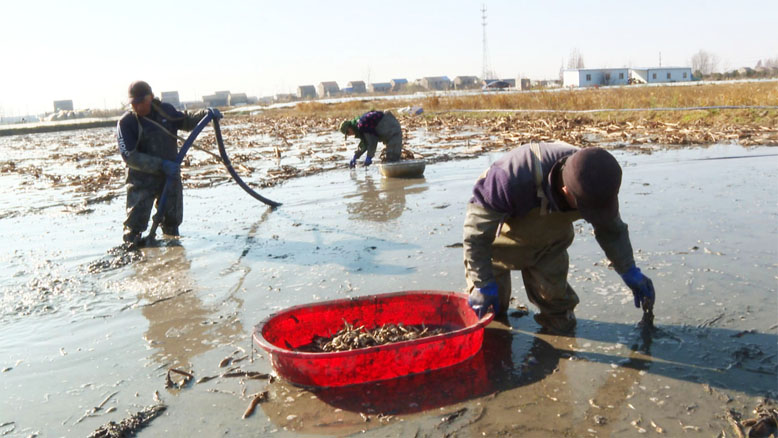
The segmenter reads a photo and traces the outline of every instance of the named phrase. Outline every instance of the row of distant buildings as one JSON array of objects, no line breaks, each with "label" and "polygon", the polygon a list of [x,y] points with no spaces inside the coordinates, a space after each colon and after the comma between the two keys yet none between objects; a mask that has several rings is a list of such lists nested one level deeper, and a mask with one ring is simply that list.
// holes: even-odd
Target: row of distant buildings
[{"label": "row of distant buildings", "polygon": [[[375,94],[403,92],[410,89],[436,91],[475,89],[480,88],[485,82],[474,76],[458,76],[451,80],[446,76],[423,77],[411,82],[404,78],[393,79],[387,82],[379,82],[367,84],[360,80],[347,82],[343,88],[335,81],[327,81],[321,82],[316,85],[302,85],[298,86],[295,93],[284,93],[259,98],[247,96],[243,93],[232,93],[228,91],[220,91],[202,97],[202,102],[180,102],[178,92],[162,92],[160,97],[162,101],[170,103],[179,108],[185,107],[190,108],[201,106],[211,107],[226,106],[232,106],[257,103],[265,105],[281,102],[288,102],[321,98],[352,96],[363,94]],[[515,87],[516,79],[506,79],[511,85]]]},{"label": "row of distant buildings", "polygon": [[[191,102],[182,102],[177,91],[163,91],[159,97],[163,101],[171,104],[178,108],[216,107],[237,106],[251,104],[268,104],[320,98],[328,98],[369,94],[394,93],[406,91],[411,87],[415,90],[440,91],[478,89],[493,81],[503,82],[507,87],[523,90],[533,88],[562,87],[587,87],[693,81],[691,67],[668,67],[628,68],[596,68],[563,70],[562,82],[553,80],[532,81],[527,78],[484,80],[474,76],[457,76],[452,80],[445,76],[424,77],[410,82],[404,78],[393,79],[387,82],[366,83],[360,80],[347,82],[342,89],[336,81],[326,81],[313,85],[299,85],[295,94],[280,94],[258,98],[249,96],[245,93],[235,93],[228,91],[217,91],[209,95],[202,96],[201,101]],[[54,111],[73,111],[73,100],[54,101]]]},{"label": "row of distant buildings", "polygon": [[372,94],[402,92],[413,86],[417,89],[433,91],[468,89],[479,88],[483,83],[475,76],[457,76],[452,80],[445,76],[434,76],[421,78],[411,82],[404,78],[393,79],[387,82],[377,82],[368,84],[360,80],[347,82],[342,89],[336,81],[327,81],[321,82],[317,85],[299,85],[295,94],[281,94],[260,99],[260,103],[267,103],[268,100],[279,101],[301,100],[319,98],[328,98],[373,93]]}]

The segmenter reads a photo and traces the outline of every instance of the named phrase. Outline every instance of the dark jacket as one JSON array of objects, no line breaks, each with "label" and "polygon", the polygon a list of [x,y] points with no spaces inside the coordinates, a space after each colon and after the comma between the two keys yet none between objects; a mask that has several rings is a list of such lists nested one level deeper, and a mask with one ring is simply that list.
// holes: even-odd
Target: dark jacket
[{"label": "dark jacket", "polygon": [[[470,202],[476,208],[469,208],[465,222],[463,241],[466,262],[472,271],[468,274],[479,288],[493,279],[491,266],[491,246],[499,231],[501,223],[507,219],[525,217],[531,210],[541,207],[542,199],[538,196],[535,178],[535,161],[529,145],[524,145],[511,151],[490,166],[475,184]],[[635,263],[627,226],[618,215],[610,221],[593,224],[596,240],[619,273],[625,272]],[[554,166],[577,151],[576,147],[563,143],[543,143],[540,148],[542,156],[542,190],[548,200],[548,214],[573,211],[558,194],[553,184],[551,171]],[[580,215],[568,215],[573,219],[580,219]]]},{"label": "dark jacket", "polygon": [[155,99],[152,103],[152,109],[150,114],[144,117],[139,117],[133,112],[127,112],[122,116],[117,124],[117,137],[119,150],[123,159],[129,167],[128,176],[128,182],[140,183],[144,181],[157,182],[164,180],[162,165],[162,160],[175,160],[178,152],[177,133],[179,129],[191,131],[206,114],[205,110],[194,113],[178,111],[171,105]]}]

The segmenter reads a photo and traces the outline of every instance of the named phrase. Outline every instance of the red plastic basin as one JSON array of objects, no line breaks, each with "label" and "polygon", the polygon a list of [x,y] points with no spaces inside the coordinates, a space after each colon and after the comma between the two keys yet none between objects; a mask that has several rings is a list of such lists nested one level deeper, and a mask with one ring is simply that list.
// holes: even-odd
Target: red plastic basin
[{"label": "red plastic basin", "polygon": [[[269,354],[272,366],[281,377],[296,385],[322,387],[334,387],[389,379],[451,366],[469,358],[479,351],[482,345],[484,328],[493,318],[492,312],[479,319],[469,306],[466,294],[452,292],[424,290],[390,293],[295,306],[269,316],[256,326],[253,333],[253,340]],[[314,336],[330,336],[342,328],[345,321],[356,326],[364,325],[367,330],[389,323],[411,325],[422,325],[447,328],[447,333],[414,340],[339,352],[302,352],[293,350],[312,343]]]}]

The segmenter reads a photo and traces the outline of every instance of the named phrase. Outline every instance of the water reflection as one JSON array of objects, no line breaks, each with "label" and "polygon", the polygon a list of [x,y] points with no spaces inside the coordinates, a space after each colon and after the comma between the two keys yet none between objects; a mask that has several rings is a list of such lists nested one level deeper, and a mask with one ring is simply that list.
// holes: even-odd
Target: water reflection
[{"label": "water reflection", "polygon": [[380,426],[380,422],[365,423],[360,414],[374,416],[407,415],[449,406],[541,381],[555,371],[560,361],[560,352],[544,339],[525,334],[511,333],[509,326],[494,322],[485,330],[483,347],[475,356],[459,364],[427,373],[378,382],[334,388],[312,389],[309,395],[294,397],[289,395],[301,394],[301,389],[280,380],[270,384],[271,400],[261,406],[266,414],[275,425],[299,432],[312,433],[351,433],[358,430]]},{"label": "water reflection", "polygon": [[134,264],[134,275],[131,280],[137,282],[138,294],[143,303],[141,313],[150,322],[144,337],[154,350],[152,358],[155,362],[169,366],[191,369],[191,359],[196,356],[217,346],[217,342],[243,332],[242,326],[238,320],[225,321],[218,316],[220,305],[208,306],[201,300],[199,288],[190,275],[191,264],[182,245],[144,248],[145,261]]},{"label": "water reflection", "polygon": [[[496,435],[507,415],[551,436],[583,436],[594,423],[606,435],[620,429],[624,424],[607,421],[605,412],[614,420],[615,413],[635,394],[635,387],[646,375],[661,376],[754,395],[771,395],[776,389],[775,335],[721,329],[663,326],[647,331],[630,324],[604,323],[580,318],[575,338],[538,334],[539,327],[528,317],[493,322],[486,328],[483,347],[474,357],[458,365],[427,373],[380,382],[336,388],[304,390],[279,380],[269,385],[270,400],[261,407],[276,426],[299,432],[322,434],[346,434],[382,426],[380,419],[388,416],[440,411],[458,417],[451,422],[468,423],[477,418],[487,436]],[[472,402],[499,396],[499,408],[481,410]],[[442,421],[449,419],[445,417],[428,425],[439,432]],[[365,422],[363,415],[371,416],[373,421]]]},{"label": "water reflection", "polygon": [[[347,210],[349,214],[349,219],[356,220],[364,220],[378,222],[384,222],[399,218],[406,209],[406,195],[422,193],[427,190],[425,178],[412,179],[374,177],[371,173],[352,171],[349,176],[355,184],[356,189],[354,194],[347,196]],[[374,179],[379,179],[378,188]]]}]

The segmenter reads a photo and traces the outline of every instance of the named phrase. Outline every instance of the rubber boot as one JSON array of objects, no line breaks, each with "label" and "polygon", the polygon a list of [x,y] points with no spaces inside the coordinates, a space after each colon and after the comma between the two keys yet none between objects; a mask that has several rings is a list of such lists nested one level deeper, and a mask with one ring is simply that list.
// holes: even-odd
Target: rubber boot
[{"label": "rubber boot", "polygon": [[142,237],[141,233],[129,229],[125,229],[123,236],[123,241],[128,248],[133,249],[140,247],[142,241]]},{"label": "rubber boot", "polygon": [[573,310],[569,310],[560,314],[540,313],[534,315],[535,320],[547,333],[558,335],[570,335],[574,334],[577,323]]},{"label": "rubber boot", "polygon": [[163,234],[170,236],[179,236],[179,231],[177,226],[164,226],[163,224],[162,229]]}]

